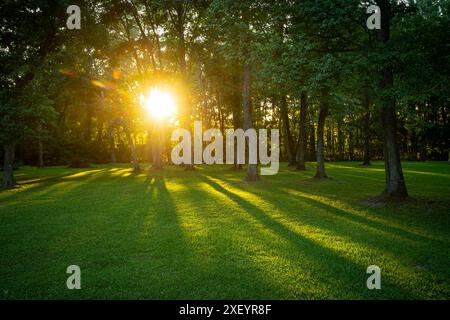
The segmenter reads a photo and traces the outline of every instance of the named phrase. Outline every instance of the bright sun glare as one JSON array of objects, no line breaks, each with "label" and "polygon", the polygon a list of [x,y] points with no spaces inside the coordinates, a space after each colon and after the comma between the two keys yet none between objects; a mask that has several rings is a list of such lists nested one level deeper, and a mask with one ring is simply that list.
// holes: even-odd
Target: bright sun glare
[{"label": "bright sun glare", "polygon": [[163,120],[169,118],[175,114],[176,108],[174,100],[172,96],[167,92],[157,88],[153,88],[144,99],[145,107],[149,113],[152,117],[158,120]]}]

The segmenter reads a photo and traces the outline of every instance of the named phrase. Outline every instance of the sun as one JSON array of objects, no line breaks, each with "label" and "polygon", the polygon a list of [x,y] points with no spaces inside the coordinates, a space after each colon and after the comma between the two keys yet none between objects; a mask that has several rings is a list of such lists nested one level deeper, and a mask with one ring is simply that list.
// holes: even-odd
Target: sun
[{"label": "sun", "polygon": [[164,120],[169,118],[173,116],[176,111],[176,107],[175,102],[171,94],[168,92],[158,88],[153,88],[155,89],[151,89],[147,96],[144,97],[144,106],[145,108],[151,116],[153,118],[157,120]]}]

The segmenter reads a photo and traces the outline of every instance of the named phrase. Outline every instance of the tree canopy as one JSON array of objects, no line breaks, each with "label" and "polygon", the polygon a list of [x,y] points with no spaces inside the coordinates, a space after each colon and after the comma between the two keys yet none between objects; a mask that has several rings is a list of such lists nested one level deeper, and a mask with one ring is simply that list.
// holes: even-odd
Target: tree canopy
[{"label": "tree canopy", "polygon": [[[228,128],[280,128],[282,137],[281,158],[299,170],[306,170],[305,161],[317,161],[317,178],[326,178],[325,162],[329,160],[357,160],[369,165],[372,159],[384,159],[386,164],[386,196],[407,197],[400,160],[447,160],[449,151],[449,115],[450,46],[450,0],[389,1],[309,0],[305,1],[225,0],[132,0],[78,1],[81,14],[81,28],[70,30],[66,27],[68,1],[3,1],[0,5],[0,142],[4,149],[3,187],[14,186],[13,170],[14,163],[44,166],[68,164],[78,161],[95,162],[133,162],[137,171],[141,162],[150,162],[160,168],[170,160],[170,130],[181,127],[192,130],[194,120],[202,120],[204,128],[216,128],[223,132]],[[154,86],[162,86],[173,93],[178,107],[177,116],[162,129],[143,112],[142,99]],[[381,9],[381,30],[367,29],[367,6],[374,4]],[[248,165],[248,180],[258,180],[257,166]]]}]

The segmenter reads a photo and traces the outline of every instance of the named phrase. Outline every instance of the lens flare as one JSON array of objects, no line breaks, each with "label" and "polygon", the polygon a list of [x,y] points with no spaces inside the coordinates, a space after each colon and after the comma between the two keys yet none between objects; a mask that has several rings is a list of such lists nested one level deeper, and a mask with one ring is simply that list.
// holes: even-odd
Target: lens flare
[{"label": "lens flare", "polygon": [[146,97],[144,97],[144,105],[147,110],[153,119],[162,120],[169,118],[175,114],[176,108],[174,100],[172,96],[167,92],[157,88],[152,89]]}]

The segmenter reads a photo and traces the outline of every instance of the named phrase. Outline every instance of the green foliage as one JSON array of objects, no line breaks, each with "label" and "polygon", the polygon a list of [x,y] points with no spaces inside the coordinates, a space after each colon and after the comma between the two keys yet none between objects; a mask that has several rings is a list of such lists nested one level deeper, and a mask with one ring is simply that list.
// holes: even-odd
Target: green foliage
[{"label": "green foliage", "polygon": [[0,96],[3,104],[0,110],[0,124],[1,130],[0,139],[0,143],[3,144],[14,141],[18,141],[27,137],[39,137],[45,134],[45,129],[50,127],[55,118],[56,114],[53,105],[53,101],[48,98],[47,92],[43,92],[44,86],[35,78],[19,93],[11,98],[11,90],[2,90]]},{"label": "green foliage", "polygon": [[[110,0],[106,1],[80,1],[82,24],[81,30],[65,30],[67,1],[4,1],[0,6],[0,17],[4,26],[0,31],[0,139],[2,143],[15,141],[27,150],[34,137],[44,137],[50,157],[60,163],[77,154],[85,154],[107,162],[114,148],[108,139],[108,129],[113,127],[116,143],[126,153],[132,150],[124,129],[125,122],[142,151],[151,139],[149,123],[142,113],[139,96],[153,86],[162,84],[173,88],[189,103],[182,108],[192,110],[189,119],[202,119],[206,125],[223,128],[235,125],[233,117],[242,118],[242,74],[244,63],[251,64],[251,97],[255,125],[262,127],[280,127],[279,98],[286,97],[292,137],[298,137],[299,100],[302,92],[307,92],[310,109],[308,123],[317,124],[317,110],[321,95],[327,91],[330,104],[330,128],[343,120],[340,134],[345,134],[344,143],[347,151],[352,143],[350,135],[356,135],[355,148],[361,153],[361,129],[366,111],[362,104],[363,96],[370,97],[371,130],[379,132],[378,107],[383,99],[395,97],[404,129],[402,157],[419,153],[421,158],[445,158],[448,145],[449,61],[450,54],[446,39],[450,38],[449,1],[433,1],[429,0],[394,2],[390,41],[385,45],[376,41],[376,31],[367,31],[365,7],[358,1],[350,0],[328,1],[234,1],[230,0],[194,1],[124,1]],[[380,70],[388,66],[394,71],[394,86],[388,89],[380,89]],[[414,136],[418,136],[416,152],[405,150],[414,145]],[[379,144],[379,136],[374,134],[370,143]],[[437,133],[440,141],[433,145],[433,135]],[[114,72],[119,72],[119,78],[114,80]],[[145,150],[139,155],[145,159]]]},{"label": "green foliage", "polygon": [[25,137],[34,135],[51,121],[54,115],[52,108],[52,102],[46,94],[47,86],[44,78],[49,71],[41,68],[46,58],[56,47],[61,38],[58,29],[65,11],[61,12],[65,3],[56,1],[5,1],[0,8],[0,18],[2,22],[2,27],[0,31],[0,64],[1,68],[0,75],[0,144],[15,143]]}]

